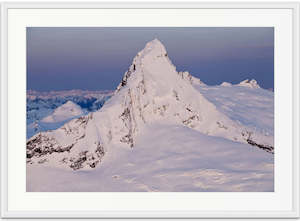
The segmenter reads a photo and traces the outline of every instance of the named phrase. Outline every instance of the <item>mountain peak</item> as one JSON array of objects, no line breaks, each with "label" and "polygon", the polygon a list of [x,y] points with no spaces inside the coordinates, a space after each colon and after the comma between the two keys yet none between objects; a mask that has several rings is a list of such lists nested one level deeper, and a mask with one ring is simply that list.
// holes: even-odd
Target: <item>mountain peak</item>
[{"label": "mountain peak", "polygon": [[175,73],[176,69],[168,57],[167,51],[164,46],[159,40],[155,38],[155,39],[147,43],[144,48],[139,52],[137,54],[134,58],[130,67],[125,73],[121,82],[117,88],[115,93],[119,91],[123,87],[135,76],[135,80],[138,76],[148,76],[152,75],[152,80],[156,78],[162,81],[161,76],[171,72],[171,73]]},{"label": "mountain peak", "polygon": [[238,84],[239,86],[243,86],[251,88],[260,88],[260,87],[256,80],[254,79],[251,80],[247,79],[243,81]]},{"label": "mountain peak", "polygon": [[143,50],[144,51],[148,52],[153,51],[164,54],[165,52],[166,54],[166,50],[165,47],[162,43],[161,41],[156,38],[153,40],[148,42]]},{"label": "mountain peak", "polygon": [[69,100],[67,102],[62,105],[65,107],[77,107],[78,105],[73,102]]},{"label": "mountain peak", "polygon": [[53,123],[67,120],[80,115],[84,114],[80,106],[71,101],[67,101],[67,102],[60,106],[56,108],[52,114],[43,118],[41,121],[45,123]]},{"label": "mountain peak", "polygon": [[150,59],[152,60],[159,57],[167,57],[167,52],[165,47],[162,43],[161,41],[156,38],[146,43],[146,44],[143,50],[140,51],[134,59],[134,61],[140,60],[144,61],[148,59]]},{"label": "mountain peak", "polygon": [[228,87],[232,86],[232,84],[228,82],[223,82],[220,86]]}]

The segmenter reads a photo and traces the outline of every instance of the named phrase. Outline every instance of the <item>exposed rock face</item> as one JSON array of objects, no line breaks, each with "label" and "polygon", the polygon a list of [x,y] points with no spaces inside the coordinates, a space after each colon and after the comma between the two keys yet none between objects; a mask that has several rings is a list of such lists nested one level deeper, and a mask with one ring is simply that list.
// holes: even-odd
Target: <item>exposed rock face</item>
[{"label": "exposed rock face", "polygon": [[[76,119],[60,128],[52,132],[47,132],[39,133],[27,141],[27,149],[26,153],[27,157],[27,163],[46,163],[52,158],[51,155],[55,155],[57,153],[61,153],[55,156],[57,163],[65,165],[75,170],[82,168],[86,166],[92,168],[94,168],[101,160],[105,153],[103,145],[99,141],[95,141],[83,150],[75,148],[86,139],[86,133],[88,129],[88,122],[93,119],[93,114],[89,114],[89,115]],[[63,137],[68,138],[64,141]],[[68,142],[66,141],[71,140]]]},{"label": "exposed rock face", "polygon": [[274,154],[274,147],[272,145],[268,144],[260,143],[256,141],[254,141],[253,137],[252,139],[253,132],[251,132],[247,131],[242,133],[242,136],[246,138],[247,143],[253,146],[255,146],[266,151],[267,152]]},{"label": "exposed rock face", "polygon": [[56,130],[39,134],[31,138],[27,143],[28,158],[31,163],[36,162],[40,156],[47,156],[51,154],[49,151],[62,152],[54,161],[58,161],[75,170],[88,167],[93,168],[98,164],[107,151],[109,151],[110,146],[115,144],[127,147],[134,147],[136,139],[143,128],[145,124],[150,124],[156,122],[167,124],[177,124],[184,125],[208,135],[223,137],[231,140],[245,143],[249,143],[243,133],[252,133],[252,140],[257,144],[261,145],[266,143],[271,146],[274,138],[252,132],[238,123],[231,120],[223,114],[198,91],[191,85],[196,81],[200,84],[200,80],[193,77],[187,72],[177,72],[175,67],[170,60],[164,47],[161,42],[156,39],[146,44],[143,50],[138,53],[128,71],[125,73],[123,78],[110,100],[106,102],[103,108],[93,114],[73,120]]},{"label": "exposed rock face", "polygon": [[248,144],[250,144],[250,145],[259,147],[259,148],[264,150],[270,153],[274,154],[274,147],[269,145],[267,145],[259,144],[254,141],[250,139],[247,139]]},{"label": "exposed rock face", "polygon": [[54,152],[61,152],[70,151],[73,145],[74,144],[63,146],[59,145],[54,138],[49,137],[43,134],[39,133],[34,138],[29,140],[27,143],[27,150],[26,154],[28,159],[32,158],[33,157],[40,157],[47,154],[51,154]]}]

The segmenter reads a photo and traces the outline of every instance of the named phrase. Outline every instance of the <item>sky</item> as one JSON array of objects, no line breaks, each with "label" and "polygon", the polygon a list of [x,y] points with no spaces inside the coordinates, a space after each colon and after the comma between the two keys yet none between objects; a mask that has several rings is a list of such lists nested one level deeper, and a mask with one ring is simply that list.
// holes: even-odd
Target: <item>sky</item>
[{"label": "sky", "polygon": [[90,90],[114,90],[131,64],[133,59],[138,52],[143,49],[147,42],[157,38],[163,43],[172,62],[176,67],[178,71],[188,71],[194,76],[199,78],[208,85],[217,85],[225,81],[235,84],[246,79],[256,79],[260,86],[267,89],[274,88],[274,29],[270,27],[212,27],[189,27],[181,28],[161,27],[157,28],[153,27],[146,28],[138,27],[134,28],[86,27],[71,28],[67,27],[29,27],[27,31],[27,89],[41,91],[77,89]]}]

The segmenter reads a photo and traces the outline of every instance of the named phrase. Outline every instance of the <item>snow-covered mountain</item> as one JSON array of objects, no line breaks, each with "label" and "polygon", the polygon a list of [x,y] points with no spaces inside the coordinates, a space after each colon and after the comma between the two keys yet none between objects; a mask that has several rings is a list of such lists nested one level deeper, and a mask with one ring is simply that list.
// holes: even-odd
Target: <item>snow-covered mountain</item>
[{"label": "snow-covered mountain", "polygon": [[[110,151],[110,145],[120,145],[126,147],[134,147],[137,139],[145,126],[156,123],[174,125],[183,125],[207,135],[225,138],[236,142],[247,143],[263,148],[271,152],[273,151],[273,136],[252,130],[253,129],[233,120],[217,109],[215,105],[204,97],[193,85],[193,79],[181,72],[177,72],[175,67],[169,59],[165,48],[159,40],[156,39],[146,44],[144,49],[137,54],[114,94],[99,111],[73,120],[56,130],[40,133],[28,140],[27,145],[27,157],[29,162],[33,163],[44,158],[53,160],[73,169],[88,167],[94,168],[101,160],[105,153]],[[64,153],[53,157],[52,152]]]},{"label": "snow-covered mountain", "polygon": [[[273,93],[259,88],[241,87],[235,84],[230,87],[218,86],[212,87],[206,85],[187,72],[177,72],[175,67],[170,60],[163,44],[156,39],[146,44],[144,49],[137,54],[112,96],[100,110],[72,120],[55,130],[36,134],[27,141],[27,161],[30,174],[42,174],[46,167],[50,174],[58,174],[57,168],[68,169],[64,172],[60,172],[62,180],[75,180],[84,187],[63,186],[45,177],[45,183],[33,182],[34,176],[28,176],[28,187],[30,191],[75,191],[124,191],[169,191],[214,190],[239,191],[248,190],[256,191],[273,189],[273,154],[274,145],[273,120],[259,122],[259,117],[272,116]],[[89,170],[89,185],[83,184],[84,175],[67,173],[70,168],[74,170],[82,169]],[[203,176],[210,177],[208,182],[215,182],[218,177],[224,179],[221,183],[231,183],[232,187],[215,183],[211,187],[203,180]],[[256,173],[260,174],[259,179],[265,181],[265,185],[257,186],[254,182],[258,177]],[[193,182],[194,188],[178,181],[178,175],[187,182]],[[251,111],[249,117],[244,109],[247,99]],[[269,104],[267,112],[259,105]],[[243,188],[239,182],[245,182]]]},{"label": "snow-covered mountain", "polygon": [[67,120],[84,114],[84,113],[80,106],[71,101],[67,101],[66,103],[62,105],[55,109],[53,113],[43,118],[41,121],[47,123],[55,123]]},{"label": "snow-covered mountain", "polygon": [[242,86],[252,88],[260,88],[260,87],[257,82],[257,81],[253,79],[251,80],[247,79],[243,81],[238,84],[240,86]]},{"label": "snow-covered mountain", "polygon": [[95,111],[101,108],[107,99],[108,100],[111,96],[113,91],[86,91],[80,90],[58,91],[42,92],[31,90],[27,90],[27,124],[30,124],[34,122],[39,121],[53,112],[55,108],[60,106],[68,101],[71,101],[80,106],[84,110],[89,112],[91,111]]},{"label": "snow-covered mountain", "polygon": [[221,85],[221,86],[228,87],[232,86],[232,84],[228,82],[223,82]]},{"label": "snow-covered mountain", "polygon": [[[40,120],[37,120],[31,123],[27,124],[27,138],[31,137],[35,134],[44,131],[57,129],[70,120],[83,115],[87,114],[87,112],[82,110],[82,108],[78,105],[71,101],[67,101],[67,102],[56,108],[52,113],[46,116]],[[46,112],[42,112],[42,114],[44,113]]]},{"label": "snow-covered mountain", "polygon": [[37,133],[42,131],[53,130],[58,128],[62,126],[68,120],[67,118],[75,118],[74,113],[65,113],[66,117],[65,119],[61,120],[57,119],[55,120],[50,117],[54,113],[55,109],[60,107],[66,103],[71,102],[77,105],[81,108],[82,112],[86,113],[96,111],[100,109],[103,105],[112,95],[112,91],[87,91],[79,90],[59,91],[41,92],[30,90],[27,93],[27,121],[26,119],[27,127],[27,138],[29,138]]}]

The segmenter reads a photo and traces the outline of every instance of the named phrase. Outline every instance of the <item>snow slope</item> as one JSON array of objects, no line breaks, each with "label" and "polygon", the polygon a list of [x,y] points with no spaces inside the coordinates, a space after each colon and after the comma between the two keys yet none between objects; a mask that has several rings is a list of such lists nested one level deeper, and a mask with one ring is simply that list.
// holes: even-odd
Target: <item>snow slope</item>
[{"label": "snow slope", "polygon": [[[180,191],[182,186],[183,191],[209,191],[213,190],[226,191],[273,191],[273,155],[259,148],[273,152],[273,135],[260,131],[235,119],[223,110],[219,110],[212,100],[205,97],[200,89],[207,87],[185,72],[177,72],[175,67],[168,58],[167,53],[161,42],[156,39],[146,44],[143,50],[138,53],[113,95],[100,110],[69,122],[57,130],[40,133],[29,139],[27,143],[28,180],[27,185],[29,191],[35,191],[50,188],[46,191],[63,191],[67,188],[71,191],[103,190],[122,191]],[[69,179],[81,180],[84,176],[80,171],[86,171],[89,177],[97,176],[86,183],[75,187],[70,183],[63,187],[53,181],[46,185],[41,181],[34,181],[34,176],[44,170],[48,173],[67,174],[62,176],[62,180]],[[139,171],[129,179],[123,179],[115,185],[110,184],[110,177],[125,177],[135,171]],[[227,185],[212,183],[206,187],[205,182],[211,183],[215,176],[220,176]],[[165,174],[159,178],[156,187],[150,188],[153,177],[161,172]],[[196,186],[188,183],[184,185],[173,181],[181,177],[184,183],[195,178]],[[172,173],[167,166],[178,164]],[[254,185],[259,178],[265,185]],[[124,182],[130,183],[131,189],[126,185],[122,186]],[[128,169],[126,165],[133,165],[132,171]],[[232,166],[235,165],[238,172],[234,173]],[[119,172],[113,176],[114,171]],[[189,159],[194,155],[194,160]],[[204,181],[206,176],[209,181]],[[170,179],[164,179],[169,175]]]},{"label": "snow slope", "polygon": [[248,127],[253,131],[256,131],[270,136],[274,136],[274,93],[268,90],[257,88],[255,89],[247,87],[242,87],[238,85],[233,85],[229,87],[221,85],[223,86],[210,86],[196,87],[206,98],[216,106],[219,111],[223,113],[231,119],[239,123]]},{"label": "snow slope", "polygon": [[27,167],[27,191],[84,191],[88,192],[99,191],[274,191],[273,178],[273,155],[251,146],[220,138],[205,135],[197,131],[184,126],[153,124],[143,129],[143,135],[137,139],[135,148],[123,148],[119,146],[113,146],[103,159],[100,166],[90,171],[58,169],[44,164],[34,164]]}]

